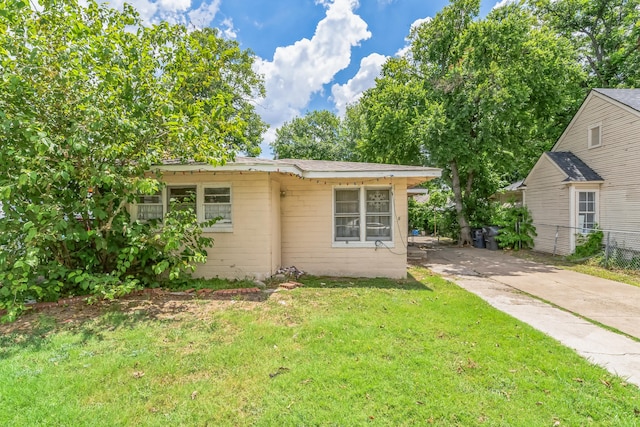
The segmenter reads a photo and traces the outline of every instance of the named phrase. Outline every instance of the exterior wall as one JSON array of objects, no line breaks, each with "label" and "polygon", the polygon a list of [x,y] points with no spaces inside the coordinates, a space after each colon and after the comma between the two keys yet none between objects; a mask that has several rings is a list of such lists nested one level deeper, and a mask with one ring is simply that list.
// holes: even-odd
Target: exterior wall
[{"label": "exterior wall", "polygon": [[199,277],[244,278],[266,278],[274,273],[273,265],[279,261],[279,249],[274,251],[274,245],[279,239],[272,236],[279,233],[279,217],[273,217],[279,209],[279,198],[274,200],[273,193],[278,186],[271,186],[270,174],[257,172],[240,174],[236,173],[190,172],[173,174],[169,172],[164,175],[164,180],[168,185],[212,183],[231,183],[232,201],[232,218],[233,226],[232,231],[204,233],[209,237],[213,237],[215,241],[213,248],[209,249],[207,263],[198,267],[195,276]]},{"label": "exterior wall", "polygon": [[269,182],[271,191],[270,198],[270,215],[271,225],[269,229],[271,236],[271,275],[281,266],[281,202],[280,181],[272,179]]},{"label": "exterior wall", "polygon": [[364,185],[381,186],[393,184],[393,242],[384,242],[390,249],[383,247],[333,247],[333,191],[335,186],[347,184],[345,180],[306,180],[284,175],[281,180],[281,190],[285,193],[281,199],[282,221],[282,266],[294,266],[306,272],[314,275],[405,278],[406,273],[407,211],[406,179],[396,179],[392,181],[388,179],[364,183]]},{"label": "exterior wall", "polygon": [[[587,102],[581,112],[556,146],[553,151],[571,151],[601,176],[604,180],[600,187],[599,226],[603,229],[626,231],[640,231],[640,217],[637,213],[640,209],[640,175],[637,170],[640,160],[640,113],[636,113],[602,98],[598,96],[592,96]],[[597,124],[601,124],[601,146],[588,149],[588,128]]]},{"label": "exterior wall", "polygon": [[[527,206],[531,212],[537,235],[534,239],[534,249],[543,252],[553,253],[555,248],[555,253],[565,255],[570,253],[570,201],[569,186],[562,182],[566,176],[544,155],[526,180],[527,187],[524,193]],[[556,233],[558,233],[558,238],[556,243]]]}]

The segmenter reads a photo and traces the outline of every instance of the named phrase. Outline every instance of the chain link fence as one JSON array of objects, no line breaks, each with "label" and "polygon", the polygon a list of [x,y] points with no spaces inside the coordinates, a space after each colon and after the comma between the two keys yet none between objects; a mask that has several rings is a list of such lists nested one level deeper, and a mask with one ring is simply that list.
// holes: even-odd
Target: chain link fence
[{"label": "chain link fence", "polygon": [[534,224],[538,235],[535,239],[535,250],[550,253],[554,255],[567,255],[574,254],[575,249],[571,247],[572,239],[576,248],[589,244],[589,236],[597,232],[602,233],[600,243],[595,245],[593,253],[589,255],[606,268],[619,269],[640,270],[640,232],[625,231],[605,229],[597,229],[587,230],[580,228],[546,224]]}]

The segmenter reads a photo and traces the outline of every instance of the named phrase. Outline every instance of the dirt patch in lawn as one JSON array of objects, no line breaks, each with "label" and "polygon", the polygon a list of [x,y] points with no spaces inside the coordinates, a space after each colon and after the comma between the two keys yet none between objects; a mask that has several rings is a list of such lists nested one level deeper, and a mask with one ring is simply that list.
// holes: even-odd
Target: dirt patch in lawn
[{"label": "dirt patch in lawn", "polygon": [[21,333],[30,333],[42,328],[43,318],[50,326],[52,322],[57,327],[64,327],[70,325],[77,325],[111,312],[116,312],[126,315],[134,315],[141,319],[173,319],[177,320],[187,317],[194,320],[207,318],[211,312],[232,307],[252,310],[263,302],[269,297],[270,293],[256,289],[249,291],[245,289],[234,293],[227,290],[223,293],[174,292],[155,290],[147,290],[126,296],[119,299],[110,301],[106,300],[88,304],[84,298],[78,298],[62,300],[57,303],[41,304],[31,307],[14,322],[0,325],[0,334]]}]

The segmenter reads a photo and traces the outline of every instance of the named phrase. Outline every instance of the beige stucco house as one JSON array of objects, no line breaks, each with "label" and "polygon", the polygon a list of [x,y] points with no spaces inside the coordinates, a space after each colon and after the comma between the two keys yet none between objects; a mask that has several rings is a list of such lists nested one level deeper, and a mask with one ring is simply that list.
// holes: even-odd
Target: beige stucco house
[{"label": "beige stucco house", "polygon": [[157,167],[162,171],[166,185],[161,194],[141,197],[138,204],[132,207],[132,216],[141,220],[162,217],[168,208],[170,198],[179,201],[190,195],[195,195],[195,202],[190,202],[201,221],[216,217],[223,217],[205,233],[215,239],[215,246],[209,250],[207,263],[198,268],[196,275],[202,277],[243,278],[264,278],[272,276],[281,267],[293,266],[307,273],[320,275],[405,278],[406,274],[407,232],[407,188],[440,176],[440,169],[409,166],[305,160],[274,160],[251,158],[237,158],[233,162],[217,167],[199,163],[177,164],[167,163]]},{"label": "beige stucco house", "polygon": [[601,229],[628,232],[640,231],[640,143],[640,89],[593,89],[551,151],[543,154],[525,180],[524,201],[531,212],[538,235],[535,239],[535,250],[570,255],[575,249],[576,239],[597,225]]}]

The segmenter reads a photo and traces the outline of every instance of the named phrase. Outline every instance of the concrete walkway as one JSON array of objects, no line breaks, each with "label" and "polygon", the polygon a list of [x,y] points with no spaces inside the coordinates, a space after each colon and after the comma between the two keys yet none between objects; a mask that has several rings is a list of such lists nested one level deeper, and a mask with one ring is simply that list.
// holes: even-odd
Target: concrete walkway
[{"label": "concrete walkway", "polygon": [[414,254],[419,247],[426,252],[426,259],[419,263],[435,272],[446,277],[465,289],[476,294],[498,309],[534,327],[578,352],[582,356],[633,383],[640,386],[640,343],[620,334],[606,330],[585,319],[600,323],[640,339],[640,287],[633,286],[528,261],[513,257],[500,251],[471,248],[460,248],[421,239],[411,250]]}]

